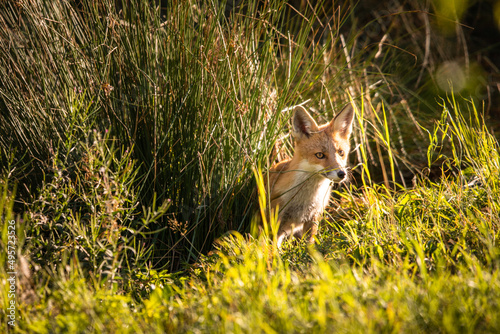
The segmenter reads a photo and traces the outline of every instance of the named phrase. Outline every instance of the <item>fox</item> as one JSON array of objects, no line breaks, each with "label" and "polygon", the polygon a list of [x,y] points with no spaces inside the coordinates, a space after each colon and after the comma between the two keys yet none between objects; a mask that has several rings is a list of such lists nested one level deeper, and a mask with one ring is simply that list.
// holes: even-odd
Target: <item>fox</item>
[{"label": "fox", "polygon": [[347,160],[350,149],[350,138],[353,126],[354,110],[350,103],[328,123],[318,125],[305,108],[300,105],[293,107],[292,127],[291,132],[294,139],[294,152],[291,158],[281,161],[269,169],[267,179],[271,206],[274,210],[278,209],[278,223],[277,244],[280,249],[284,240],[289,238],[293,235],[297,238],[305,237],[309,244],[314,243],[314,238],[318,230],[318,221],[329,202],[333,182],[343,182],[347,176]]}]

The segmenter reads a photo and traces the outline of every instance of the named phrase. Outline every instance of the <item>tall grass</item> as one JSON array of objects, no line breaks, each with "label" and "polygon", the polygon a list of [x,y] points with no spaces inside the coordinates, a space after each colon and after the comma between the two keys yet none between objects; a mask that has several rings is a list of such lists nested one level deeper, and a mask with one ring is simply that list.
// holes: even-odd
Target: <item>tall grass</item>
[{"label": "tall grass", "polygon": [[348,66],[342,49],[349,47],[337,32],[347,15],[344,11],[324,24],[315,19],[321,8],[321,3],[299,15],[284,2],[262,4],[251,2],[225,16],[223,4],[216,1],[202,2],[168,2],[163,8],[151,6],[147,1],[128,2],[117,8],[112,1],[82,2],[77,6],[65,1],[48,3],[41,1],[31,5],[10,2],[3,4],[2,19],[2,99],[6,112],[2,114],[2,132],[10,134],[0,139],[0,144],[4,152],[14,149],[27,153],[13,162],[17,167],[29,163],[30,169],[17,168],[12,176],[24,185],[19,188],[28,196],[37,197],[37,188],[46,183],[54,153],[70,164],[85,155],[85,148],[77,146],[94,130],[113,141],[116,149],[109,159],[134,160],[137,173],[131,183],[140,204],[136,213],[141,213],[140,206],[170,204],[169,214],[161,219],[163,225],[171,227],[151,235],[150,243],[154,245],[154,263],[175,270],[183,263],[193,261],[199,253],[210,249],[212,241],[226,230],[246,230],[251,218],[253,181],[250,167],[264,161],[265,169],[274,162],[268,159],[275,143],[284,143],[279,140],[289,115],[285,108],[308,99],[319,86],[320,96],[315,98],[311,106],[321,105],[320,114],[343,104],[337,81],[344,77],[343,68],[353,70],[356,63],[349,59]]},{"label": "tall grass", "polygon": [[[442,62],[445,42],[426,45],[435,35],[431,3],[391,2],[388,14],[374,10],[375,19],[364,17],[363,4],[335,6],[313,0],[299,10],[290,7],[293,1],[251,1],[231,10],[219,1],[168,1],[160,7],[144,0],[120,2],[106,1],[8,2],[0,3],[0,175],[4,188],[0,211],[1,219],[15,219],[19,232],[18,265],[23,268],[19,297],[20,331],[50,332],[69,331],[191,332],[196,331],[258,332],[309,331],[493,331],[498,328],[498,141],[489,131],[475,101],[458,98],[457,85],[452,81],[448,99],[436,104],[436,93],[444,93],[438,64]],[[287,122],[293,105],[305,102],[318,121],[325,121],[350,100],[358,106],[351,158],[355,177],[350,185],[336,190],[316,245],[309,247],[299,242],[286,243],[280,252],[264,237],[246,236],[254,212],[258,210],[255,189],[263,183],[251,170],[267,170],[275,161],[293,154]],[[6,276],[5,257],[0,257],[2,281]],[[471,70],[468,78],[472,84],[481,76]],[[8,301],[5,288],[0,293],[2,306]],[[467,48],[459,48],[450,57],[460,56]],[[475,89],[467,86],[460,93],[473,93]],[[5,248],[5,223],[1,246]]]},{"label": "tall grass", "polygon": [[[219,240],[211,254],[202,258],[182,276],[150,274],[150,278],[134,289],[149,291],[141,296],[121,295],[114,289],[103,289],[99,282],[86,283],[78,279],[81,266],[76,258],[62,258],[64,265],[54,274],[56,285],[45,288],[41,297],[42,305],[22,304],[21,311],[27,320],[22,329],[38,332],[82,329],[102,331],[147,332],[157,331],[180,332],[380,332],[496,332],[500,326],[498,298],[500,294],[498,236],[500,230],[498,184],[499,163],[498,142],[486,129],[478,111],[470,104],[475,121],[465,120],[454,107],[442,106],[443,116],[436,124],[429,148],[432,152],[436,146],[451,146],[451,154],[443,159],[450,164],[459,163],[470,176],[458,175],[443,178],[438,184],[426,179],[419,179],[413,189],[394,191],[383,186],[365,186],[362,192],[342,193],[342,210],[349,211],[341,218],[327,222],[321,229],[317,244],[313,247],[297,242],[286,242],[279,254],[264,236],[255,239],[234,233]],[[469,183],[473,175],[482,180],[491,177],[486,183]],[[41,310],[50,305],[52,312],[49,318]],[[429,154],[430,162],[440,154]],[[487,158],[479,164],[481,157]]]}]

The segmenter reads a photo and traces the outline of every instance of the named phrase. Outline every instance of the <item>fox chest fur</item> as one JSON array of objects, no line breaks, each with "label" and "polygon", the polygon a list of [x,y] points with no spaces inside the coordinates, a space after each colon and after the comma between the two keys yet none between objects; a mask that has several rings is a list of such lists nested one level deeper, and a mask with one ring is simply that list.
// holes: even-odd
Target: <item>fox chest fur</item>
[{"label": "fox chest fur", "polygon": [[295,168],[291,160],[278,165],[270,171],[273,172],[284,172],[276,179],[271,196],[271,206],[279,208],[279,217],[282,224],[286,222],[293,221],[298,229],[305,223],[311,221],[315,221],[321,214],[328,204],[332,185],[330,180],[320,175],[315,175],[301,170],[300,162]]},{"label": "fox chest fur", "polygon": [[294,111],[292,133],[295,139],[294,154],[291,159],[279,163],[269,170],[269,185],[271,204],[272,208],[279,210],[278,218],[279,222],[278,237],[278,245],[292,235],[299,237],[306,235],[311,243],[313,238],[317,231],[317,223],[329,201],[332,183],[342,181],[347,174],[345,169],[349,150],[349,138],[352,128],[354,113],[353,108],[346,108],[329,123],[318,126],[306,110],[299,105]]}]

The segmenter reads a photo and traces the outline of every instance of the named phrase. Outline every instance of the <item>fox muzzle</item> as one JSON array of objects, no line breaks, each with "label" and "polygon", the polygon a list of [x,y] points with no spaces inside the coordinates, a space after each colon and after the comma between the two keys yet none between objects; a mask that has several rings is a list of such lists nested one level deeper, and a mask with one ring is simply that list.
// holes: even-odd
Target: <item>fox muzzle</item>
[{"label": "fox muzzle", "polygon": [[345,179],[346,175],[347,175],[345,171],[342,169],[335,169],[324,172],[323,174],[325,177],[333,181],[339,182]]}]

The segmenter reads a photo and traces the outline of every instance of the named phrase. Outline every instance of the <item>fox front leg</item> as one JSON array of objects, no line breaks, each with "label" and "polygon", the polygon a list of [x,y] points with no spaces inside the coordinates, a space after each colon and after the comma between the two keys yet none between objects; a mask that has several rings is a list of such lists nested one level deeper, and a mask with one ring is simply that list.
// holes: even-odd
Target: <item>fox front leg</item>
[{"label": "fox front leg", "polygon": [[278,248],[280,248],[284,240],[291,237],[293,235],[301,234],[302,232],[302,224],[298,224],[289,222],[285,222],[285,223],[282,222],[278,230],[277,239],[277,244]]},{"label": "fox front leg", "polygon": [[308,243],[314,243],[314,237],[317,233],[318,229],[318,224],[314,221],[311,221],[304,223],[303,230],[303,237],[305,237]]}]

